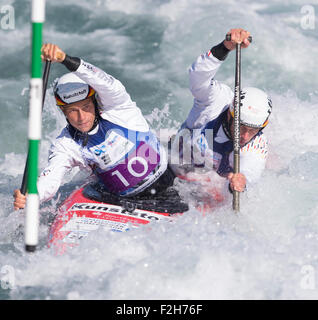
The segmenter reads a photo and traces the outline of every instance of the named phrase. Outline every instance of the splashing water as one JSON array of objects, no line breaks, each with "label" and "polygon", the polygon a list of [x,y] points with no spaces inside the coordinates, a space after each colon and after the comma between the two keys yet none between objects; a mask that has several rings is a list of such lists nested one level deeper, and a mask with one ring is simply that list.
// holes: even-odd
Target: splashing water
[{"label": "splashing water", "polygon": [[[48,229],[57,206],[82,179],[66,180],[56,198],[42,207],[39,250],[31,256],[24,252],[23,234],[24,212],[12,212],[12,192],[21,185],[27,146],[28,96],[30,37],[30,3],[26,1],[7,1],[15,10],[15,30],[0,30],[3,49],[0,54],[1,135],[0,146],[0,276],[4,276],[7,266],[11,266],[14,282],[11,288],[0,287],[0,299],[318,299],[318,279],[309,276],[318,271],[318,198],[316,194],[318,179],[318,110],[316,65],[318,33],[302,27],[302,1],[240,1],[171,0],[89,1],[61,1],[47,2],[43,41],[55,43],[71,55],[78,56],[98,66],[121,80],[154,129],[164,132],[163,137],[172,134],[184,120],[192,105],[192,98],[188,88],[187,68],[197,56],[221,41],[228,29],[239,26],[248,29],[253,36],[253,44],[242,53],[242,81],[244,86],[252,85],[266,90],[272,95],[273,111],[269,125],[265,130],[270,143],[270,155],[266,171],[258,184],[241,197],[241,213],[234,215],[229,204],[203,216],[193,207],[173,223],[152,224],[126,233],[109,233],[100,229],[83,239],[81,245],[62,256],[55,256],[46,246]],[[55,106],[51,88],[49,87],[43,117],[43,135],[41,144],[40,167],[44,168],[50,143],[65,125],[65,121]],[[234,57],[232,53],[221,68],[216,78],[234,86]],[[55,65],[51,67],[50,83],[65,72],[64,66]]]}]

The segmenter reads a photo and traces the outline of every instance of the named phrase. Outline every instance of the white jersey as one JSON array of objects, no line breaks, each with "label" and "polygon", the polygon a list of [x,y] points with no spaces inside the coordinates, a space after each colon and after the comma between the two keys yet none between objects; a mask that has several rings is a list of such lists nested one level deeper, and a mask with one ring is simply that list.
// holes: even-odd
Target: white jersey
[{"label": "white jersey", "polygon": [[[234,94],[232,90],[226,85],[214,79],[217,72],[223,61],[220,61],[209,52],[198,57],[189,70],[190,85],[190,89],[194,97],[194,104],[185,122],[176,137],[172,146],[173,153],[192,154],[191,164],[181,165],[176,164],[171,166],[176,174],[183,175],[187,171],[194,167],[203,167],[208,170],[215,170],[222,176],[226,176],[229,172],[233,172],[233,143],[226,133],[222,125],[222,122],[226,116],[229,106],[233,101]],[[248,183],[253,183],[260,177],[264,169],[267,156],[267,140],[262,131],[240,150],[240,172],[245,175]],[[180,150],[180,137],[186,135],[192,139],[183,139],[183,150]],[[205,156],[202,160],[202,153],[204,150]]]},{"label": "white jersey", "polygon": [[[88,133],[89,136],[96,134],[100,126],[105,126],[104,130],[110,124],[141,134],[149,132],[149,127],[139,108],[136,106],[120,81],[98,68],[82,60],[80,66],[74,73],[92,87],[97,93],[97,99],[100,111],[101,118],[103,119],[95,129]],[[43,171],[38,181],[38,191],[41,202],[51,199],[55,195],[61,184],[66,173],[74,167],[78,167],[81,169],[92,169],[100,164],[101,159],[97,159],[99,155],[95,149],[90,155],[86,149],[79,143],[73,139],[68,129],[64,128],[60,135],[56,139],[50,149],[48,166]],[[159,145],[160,153],[160,162],[165,164],[156,169],[156,175],[150,177],[144,185],[147,186],[157,179],[163,173],[166,168],[167,162],[163,148]],[[117,143],[116,149],[113,153],[119,161],[119,148]],[[125,144],[132,148],[134,144],[125,139]],[[118,141],[124,139],[118,135],[115,137]],[[110,146],[112,141],[108,141]],[[123,155],[123,150],[120,151]]]}]

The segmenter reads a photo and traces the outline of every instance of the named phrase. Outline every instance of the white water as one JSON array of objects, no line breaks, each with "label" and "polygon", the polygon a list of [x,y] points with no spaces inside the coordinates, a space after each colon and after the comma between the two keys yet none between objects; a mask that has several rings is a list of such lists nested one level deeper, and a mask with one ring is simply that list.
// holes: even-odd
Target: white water
[{"label": "white water", "polygon": [[[248,29],[253,34],[253,43],[242,55],[243,86],[253,85],[267,90],[271,94],[274,106],[270,124],[265,130],[270,142],[270,156],[267,169],[259,184],[241,197],[241,211],[237,217],[232,211],[229,204],[204,217],[193,208],[172,224],[155,224],[125,233],[106,233],[102,230],[92,233],[75,249],[63,256],[56,257],[46,246],[48,227],[56,206],[81,180],[78,176],[73,182],[63,185],[58,198],[42,207],[39,250],[33,256],[24,253],[23,232],[23,212],[12,212],[12,191],[21,184],[27,146],[28,103],[30,14],[29,1],[10,1],[15,10],[15,30],[0,30],[2,49],[0,55],[1,134],[0,149],[0,274],[3,285],[8,265],[13,273],[13,289],[0,289],[0,299],[317,299],[318,295],[318,212],[318,129],[317,68],[316,66],[318,30],[305,29],[301,26],[303,1],[231,1],[177,0],[81,1],[57,1],[47,3],[44,41],[56,43],[71,55],[80,56],[104,69],[120,79],[155,129],[164,129],[172,133],[182,122],[193,104],[188,88],[187,68],[197,56],[221,41],[229,29],[238,26]],[[41,146],[40,167],[45,167],[50,142],[64,125],[63,118],[55,108],[50,88],[43,116],[43,138]],[[217,76],[232,87],[234,83],[234,54],[226,60]],[[54,65],[50,77],[50,83],[65,71],[64,66]],[[317,1],[311,1],[313,8],[318,10]],[[0,6],[10,3],[1,1]]]}]

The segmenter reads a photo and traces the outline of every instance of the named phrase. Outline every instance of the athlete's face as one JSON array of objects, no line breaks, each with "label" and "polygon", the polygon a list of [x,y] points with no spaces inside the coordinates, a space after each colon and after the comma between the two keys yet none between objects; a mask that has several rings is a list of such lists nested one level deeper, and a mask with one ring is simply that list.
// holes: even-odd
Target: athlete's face
[{"label": "athlete's face", "polygon": [[66,106],[61,107],[64,114],[72,126],[78,130],[84,133],[90,131],[93,126],[95,118],[95,106],[92,97]]},{"label": "athlete's face", "polygon": [[[250,141],[259,131],[259,129],[249,127],[242,125],[240,125],[240,146],[242,147]],[[233,127],[232,132],[232,137],[234,133],[234,124],[231,126]]]},{"label": "athlete's face", "polygon": [[[261,130],[258,128],[254,128],[246,126],[241,124],[240,127],[240,146],[242,147],[255,137],[254,136]],[[232,137],[234,137],[234,121],[231,121],[230,129]],[[231,115],[229,114],[228,120],[230,120]]]}]

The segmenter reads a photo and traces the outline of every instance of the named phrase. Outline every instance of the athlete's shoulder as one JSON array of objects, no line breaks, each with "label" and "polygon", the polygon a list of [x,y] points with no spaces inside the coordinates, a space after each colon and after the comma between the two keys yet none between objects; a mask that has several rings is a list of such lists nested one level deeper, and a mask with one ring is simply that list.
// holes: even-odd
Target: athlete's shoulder
[{"label": "athlete's shoulder", "polygon": [[50,150],[52,151],[50,152],[59,151],[65,151],[71,149],[78,148],[78,144],[76,142],[72,137],[67,127],[65,127],[55,139],[52,144]]},{"label": "athlete's shoulder", "polygon": [[73,140],[71,135],[67,127],[64,127],[55,139],[54,144],[66,143],[64,142],[68,141]]}]

